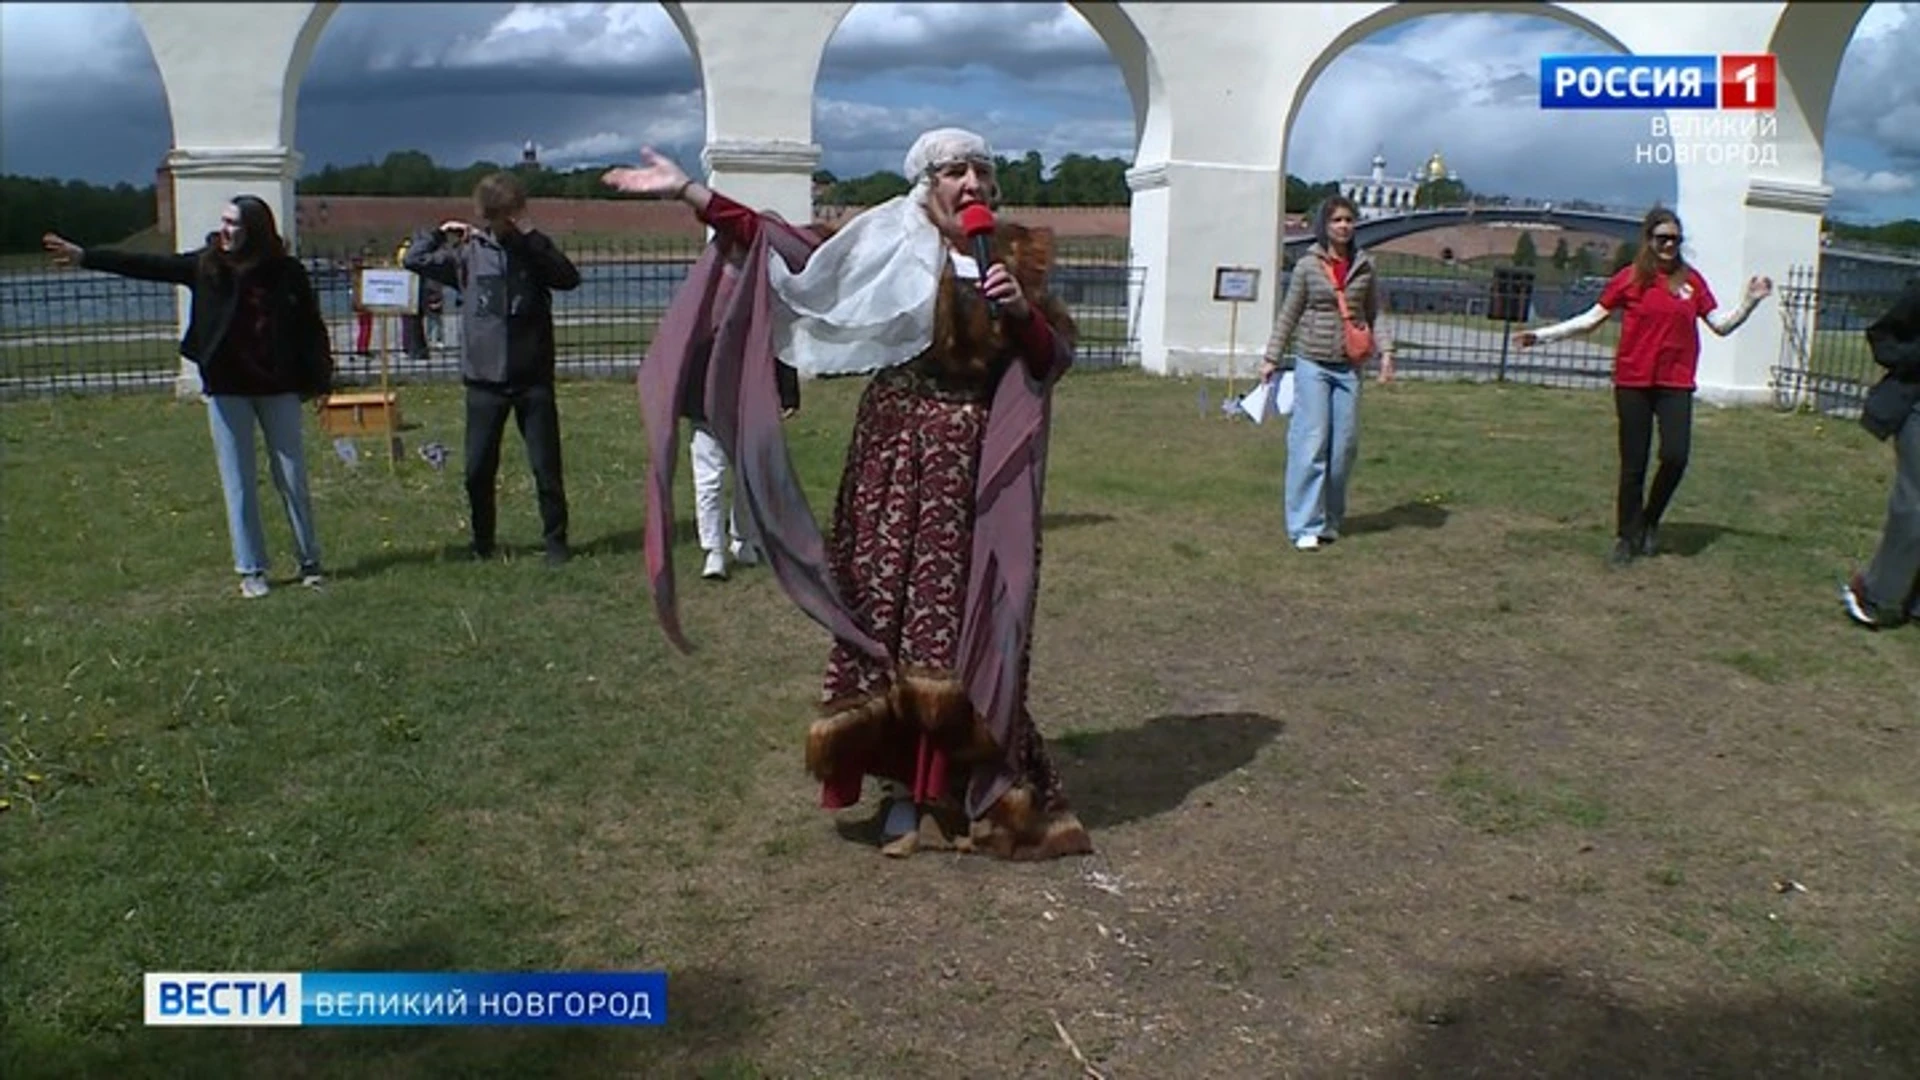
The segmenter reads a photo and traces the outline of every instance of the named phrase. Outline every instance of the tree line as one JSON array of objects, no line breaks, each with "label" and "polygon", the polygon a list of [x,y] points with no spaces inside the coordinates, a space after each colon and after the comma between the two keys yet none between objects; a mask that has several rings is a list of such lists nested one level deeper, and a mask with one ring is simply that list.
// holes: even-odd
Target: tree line
[{"label": "tree line", "polygon": [[[37,250],[42,232],[55,230],[84,245],[120,241],[155,225],[155,188],[0,175],[0,201],[8,210],[0,219],[0,252],[14,253]],[[424,151],[393,151],[379,162],[328,166],[299,179],[296,190],[300,195],[436,197],[467,197],[483,176],[506,168],[520,174],[534,198],[615,198],[600,182],[605,166],[584,166],[565,171],[524,164],[507,166],[483,160],[457,169],[436,164]],[[996,170],[1003,204],[1027,206],[1127,206],[1130,200],[1125,159],[1073,154],[1062,156],[1049,171],[1037,151],[1016,158],[996,157]],[[874,205],[909,189],[905,177],[887,170],[845,179],[823,169],[813,174],[818,200],[824,205],[854,208]],[[1836,239],[1920,250],[1920,220],[1910,219],[1868,227],[1829,219],[1823,225]],[[1439,180],[1420,185],[1414,204],[1421,208],[1505,201],[1473,192],[1456,180]],[[1325,197],[1338,191],[1337,181],[1313,183],[1289,174],[1285,179],[1285,209],[1288,214],[1304,214]],[[1567,209],[1599,209],[1576,200],[1561,204]]]},{"label": "tree line", "polygon": [[82,245],[118,242],[155,224],[156,216],[155,187],[138,188],[124,182],[107,188],[80,181],[0,175],[0,205],[6,208],[0,216],[0,252],[39,251],[42,233],[57,232]]}]

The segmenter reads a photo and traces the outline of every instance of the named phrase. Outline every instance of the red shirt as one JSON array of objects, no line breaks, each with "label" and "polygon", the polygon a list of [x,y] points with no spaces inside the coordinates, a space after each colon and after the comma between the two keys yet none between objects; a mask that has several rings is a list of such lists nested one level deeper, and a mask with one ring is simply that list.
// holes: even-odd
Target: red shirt
[{"label": "red shirt", "polygon": [[1606,285],[1597,303],[1611,312],[1625,308],[1615,360],[1614,385],[1639,388],[1648,387],[1694,390],[1700,345],[1697,321],[1716,309],[1717,303],[1703,276],[1689,266],[1679,293],[1670,292],[1663,277],[1658,277],[1645,290],[1635,285],[1632,265],[1617,272]]}]

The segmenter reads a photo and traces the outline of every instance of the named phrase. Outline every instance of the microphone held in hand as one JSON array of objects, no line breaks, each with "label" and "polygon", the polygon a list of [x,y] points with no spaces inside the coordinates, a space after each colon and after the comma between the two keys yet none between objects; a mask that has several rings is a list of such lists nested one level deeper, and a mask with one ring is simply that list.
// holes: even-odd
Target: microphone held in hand
[{"label": "microphone held in hand", "polygon": [[[974,256],[982,284],[991,261],[992,249],[992,238],[996,225],[993,213],[985,204],[975,203],[964,208],[959,215],[959,222],[963,231],[971,240]],[[996,319],[1000,317],[1001,311],[997,302],[989,296],[987,300],[989,316]]]}]

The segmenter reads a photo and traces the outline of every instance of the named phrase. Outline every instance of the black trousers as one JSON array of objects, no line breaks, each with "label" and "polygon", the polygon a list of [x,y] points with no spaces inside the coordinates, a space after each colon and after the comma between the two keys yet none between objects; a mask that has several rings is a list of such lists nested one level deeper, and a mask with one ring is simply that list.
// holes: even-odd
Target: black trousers
[{"label": "black trousers", "polygon": [[467,385],[465,448],[466,482],[474,547],[483,552],[493,549],[496,524],[496,483],[505,424],[510,412],[518,426],[533,474],[546,545],[567,543],[568,509],[564,487],[560,430],[554,386],[549,383],[524,387],[499,388]]},{"label": "black trousers", "polygon": [[[1693,391],[1679,389],[1614,387],[1619,433],[1619,482],[1617,500],[1617,535],[1637,542],[1647,527],[1658,524],[1685,472],[1690,451]],[[1645,489],[1653,432],[1657,422],[1659,433],[1658,467],[1649,493]]]}]

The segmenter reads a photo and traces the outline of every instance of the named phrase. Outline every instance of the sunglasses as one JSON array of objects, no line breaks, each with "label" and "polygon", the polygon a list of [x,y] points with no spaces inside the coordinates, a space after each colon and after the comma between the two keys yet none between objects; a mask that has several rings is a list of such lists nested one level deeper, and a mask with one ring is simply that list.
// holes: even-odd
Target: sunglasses
[{"label": "sunglasses", "polygon": [[1650,235],[1652,243],[1659,245],[1672,244],[1677,245],[1682,242],[1682,236],[1677,233],[1655,233]]}]

